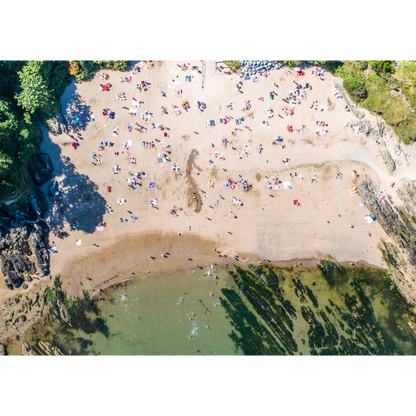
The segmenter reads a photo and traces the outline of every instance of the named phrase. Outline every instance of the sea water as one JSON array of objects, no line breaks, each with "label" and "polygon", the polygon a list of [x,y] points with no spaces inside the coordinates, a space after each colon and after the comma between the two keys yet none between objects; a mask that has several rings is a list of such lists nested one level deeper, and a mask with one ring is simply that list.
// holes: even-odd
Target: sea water
[{"label": "sea water", "polygon": [[72,329],[58,330],[55,335],[54,342],[61,346],[69,354],[116,355],[190,355],[194,354],[219,355],[228,355],[243,354],[227,335],[231,332],[232,326],[218,299],[223,287],[234,287],[233,281],[225,271],[217,271],[214,266],[204,270],[195,269],[132,280],[105,290],[103,296],[105,300],[97,301],[99,316],[104,322],[103,329],[91,334]]},{"label": "sea water", "polygon": [[[36,339],[51,342],[68,355],[198,355],[285,354],[344,354],[349,351],[354,354],[387,354],[416,355],[415,317],[404,299],[390,292],[383,283],[382,277],[387,271],[358,267],[345,269],[330,282],[318,268],[274,268],[280,287],[275,291],[264,276],[252,274],[245,280],[229,274],[227,269],[218,269],[213,265],[200,270],[194,269],[133,279],[106,289],[101,295],[104,299],[96,301],[98,315],[88,311],[86,322],[94,323],[83,330],[48,322],[36,324],[25,339],[36,348]],[[355,297],[355,304],[351,308],[351,300]],[[357,280],[361,282],[359,286],[353,283]],[[309,319],[305,312],[314,318]]]}]

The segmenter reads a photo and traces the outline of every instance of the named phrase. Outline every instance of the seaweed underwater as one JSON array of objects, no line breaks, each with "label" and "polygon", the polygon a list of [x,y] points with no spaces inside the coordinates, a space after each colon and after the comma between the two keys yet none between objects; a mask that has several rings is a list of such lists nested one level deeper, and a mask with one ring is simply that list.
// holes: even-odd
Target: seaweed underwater
[{"label": "seaweed underwater", "polygon": [[229,335],[244,354],[251,355],[405,355],[416,354],[416,339],[412,327],[416,321],[416,317],[410,305],[390,287],[385,275],[385,270],[365,267],[344,267],[330,260],[322,260],[317,268],[297,269],[266,264],[257,266],[250,264],[248,269],[236,267],[228,272],[236,284],[236,289],[222,289],[221,302],[235,330]]}]

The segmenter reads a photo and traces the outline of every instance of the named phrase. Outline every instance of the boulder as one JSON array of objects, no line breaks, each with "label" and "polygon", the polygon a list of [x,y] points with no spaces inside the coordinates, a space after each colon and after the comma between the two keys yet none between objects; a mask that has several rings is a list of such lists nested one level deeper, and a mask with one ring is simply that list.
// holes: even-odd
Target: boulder
[{"label": "boulder", "polygon": [[50,132],[55,135],[64,133],[68,133],[68,128],[66,123],[61,113],[57,113],[54,118],[50,119],[46,121],[46,125]]},{"label": "boulder", "polygon": [[7,273],[5,281],[6,286],[9,290],[13,290],[14,288],[18,288],[22,285],[23,281],[23,280],[22,276],[19,275],[15,272],[11,271]]},{"label": "boulder", "polygon": [[29,202],[30,200],[30,205],[36,215],[37,218],[41,217],[42,213],[44,209],[43,205],[39,199],[33,194],[30,197]]},{"label": "boulder", "polygon": [[34,224],[33,229],[29,237],[28,242],[35,256],[35,264],[40,276],[44,276],[49,273],[49,253],[46,247],[43,237],[43,231],[41,226],[37,224]]},{"label": "boulder", "polygon": [[41,186],[53,177],[54,168],[53,164],[49,155],[45,153],[39,153],[33,162],[30,167],[30,172],[36,185]]}]

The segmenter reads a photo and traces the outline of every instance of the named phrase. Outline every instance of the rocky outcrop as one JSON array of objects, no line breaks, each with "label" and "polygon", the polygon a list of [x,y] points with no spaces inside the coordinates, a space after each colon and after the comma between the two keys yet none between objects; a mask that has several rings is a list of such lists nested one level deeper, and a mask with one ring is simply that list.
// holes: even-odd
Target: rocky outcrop
[{"label": "rocky outcrop", "polygon": [[416,209],[416,204],[413,197],[416,191],[414,184],[409,182],[405,182],[400,189],[399,196],[403,201],[405,209],[408,213],[402,211],[395,206],[391,198],[380,199],[381,195],[376,193],[371,182],[363,181],[356,187],[361,195],[370,211],[374,214],[381,225],[392,241],[393,242],[384,242],[383,256],[389,268],[389,272],[401,292],[407,299],[411,303],[416,305],[416,284],[415,280],[416,272],[416,224],[412,214]]},{"label": "rocky outcrop", "polygon": [[23,358],[38,358],[38,356],[35,351],[32,350],[27,342],[24,342],[22,345],[22,352]]},{"label": "rocky outcrop", "polygon": [[399,145],[399,140],[395,134],[393,129],[385,123],[385,121],[380,118],[376,118],[372,120],[366,118],[365,112],[359,110],[360,107],[351,101],[342,84],[342,79],[334,77],[333,80],[335,85],[340,92],[347,103],[352,113],[356,117],[356,122],[352,124],[361,128],[366,136],[375,140],[378,145],[380,154],[385,162],[390,175],[393,175],[396,169],[396,164],[392,157],[390,152],[387,147],[386,141],[393,142]]},{"label": "rocky outcrop", "polygon": [[45,241],[45,233],[43,228],[38,224],[34,224],[32,228],[33,230],[30,235],[28,241],[29,245],[31,248],[35,257],[35,263],[37,270],[41,277],[49,274],[49,253],[46,246]]},{"label": "rocky outcrop", "polygon": [[53,164],[49,155],[45,153],[39,153],[33,162],[30,167],[30,172],[36,185],[41,186],[53,177],[54,168]]},{"label": "rocky outcrop", "polygon": [[[41,277],[49,273],[49,253],[45,241],[45,235],[44,228],[38,224],[27,224],[13,228],[7,228],[0,231],[0,260],[2,273],[5,277],[6,286],[11,289],[20,287],[24,281],[32,281],[30,275],[37,271]],[[27,257],[34,256],[33,262]]]},{"label": "rocky outcrop", "polygon": [[[22,355],[27,356],[34,356],[39,355],[37,354],[43,355],[54,356],[52,355],[60,356],[64,356],[64,353],[57,347],[45,341],[38,341],[37,346],[33,348],[26,342],[22,342]],[[35,348],[38,353],[38,354],[34,351],[34,348]]]},{"label": "rocky outcrop", "polygon": [[0,356],[4,356],[7,355],[7,351],[5,346],[2,344],[0,344]]},{"label": "rocky outcrop", "polygon": [[397,194],[404,204],[404,206],[408,216],[414,221],[416,221],[416,188],[414,183],[410,181],[402,180],[401,185],[397,190]]},{"label": "rocky outcrop", "polygon": [[392,175],[396,168],[396,165],[389,151],[388,150],[386,145],[384,141],[380,141],[379,148],[379,150],[384,162],[385,162],[390,175]]},{"label": "rocky outcrop", "polygon": [[38,344],[38,346],[43,353],[50,356],[53,355],[59,356],[63,356],[64,355],[61,350],[57,347],[53,346],[51,346],[51,344],[45,341],[39,341]]},{"label": "rocky outcrop", "polygon": [[57,113],[54,118],[50,119],[46,121],[46,125],[49,130],[51,133],[56,135],[64,133],[68,133],[68,127],[65,120],[62,115],[61,113]]}]

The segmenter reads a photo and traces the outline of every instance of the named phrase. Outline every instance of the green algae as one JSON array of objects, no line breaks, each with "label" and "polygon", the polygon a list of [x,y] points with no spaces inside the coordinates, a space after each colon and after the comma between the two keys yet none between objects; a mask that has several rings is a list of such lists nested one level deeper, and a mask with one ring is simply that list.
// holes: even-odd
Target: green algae
[{"label": "green algae", "polygon": [[[416,323],[416,316],[403,297],[398,297],[396,291],[391,289],[384,270],[361,267],[343,267],[330,260],[322,260],[316,269],[301,269],[285,268],[267,264],[259,266],[249,265],[249,270],[238,267],[229,272],[235,282],[238,289],[227,291],[226,297],[232,305],[226,308],[231,320],[238,323],[236,327],[240,333],[238,344],[246,354],[269,354],[273,351],[269,336],[267,353],[259,337],[253,337],[253,327],[258,335],[268,333],[279,347],[279,355],[284,350],[283,354],[322,355],[400,355],[416,353],[416,342],[415,335],[409,325]],[[247,312],[247,303],[252,307],[249,328],[241,319]],[[238,297],[238,302],[231,302]]]}]

